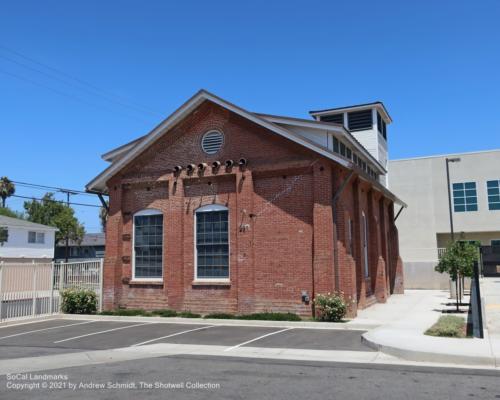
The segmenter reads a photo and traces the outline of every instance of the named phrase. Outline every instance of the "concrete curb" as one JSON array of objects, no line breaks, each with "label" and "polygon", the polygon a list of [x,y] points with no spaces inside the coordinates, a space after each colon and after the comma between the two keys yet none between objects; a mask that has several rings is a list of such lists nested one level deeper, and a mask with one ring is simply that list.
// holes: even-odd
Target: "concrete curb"
[{"label": "concrete curb", "polygon": [[[395,333],[399,336],[399,342],[397,345],[384,343],[385,340],[379,337],[384,335],[382,330],[378,331],[376,330],[362,335],[362,342],[371,348],[392,356],[409,361],[451,364],[456,364],[476,366],[496,367],[496,362],[494,357],[489,350],[489,339],[461,339],[430,337],[424,337],[425,341],[423,344],[422,339],[423,335],[404,335],[404,332]],[[450,347],[449,343],[462,347],[462,351],[449,352]],[[469,343],[449,342],[459,340],[469,341]],[[481,340],[485,342],[472,343],[473,340]],[[474,348],[470,347],[476,343],[479,344]],[[448,348],[448,352],[441,351]],[[477,354],[472,354],[477,350]],[[392,331],[393,334],[398,331]]]},{"label": "concrete curb", "polygon": [[0,329],[6,327],[20,325],[29,324],[47,321],[55,319],[57,319],[58,315],[50,315],[48,316],[37,317],[27,318],[23,318],[0,322]]},{"label": "concrete curb", "polygon": [[265,327],[288,328],[316,329],[335,330],[360,330],[364,331],[376,328],[380,326],[379,324],[369,323],[358,323],[350,321],[345,323],[298,321],[277,321],[255,320],[217,319],[191,318],[167,317],[122,316],[67,314],[60,314],[55,317],[59,319],[90,319],[100,321],[114,321],[137,322],[168,323],[199,325],[236,326],[250,326]]}]

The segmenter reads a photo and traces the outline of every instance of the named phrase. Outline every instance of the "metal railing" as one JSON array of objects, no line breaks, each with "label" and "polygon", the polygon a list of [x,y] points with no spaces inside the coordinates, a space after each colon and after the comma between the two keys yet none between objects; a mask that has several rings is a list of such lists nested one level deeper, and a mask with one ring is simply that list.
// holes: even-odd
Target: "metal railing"
[{"label": "metal railing", "polygon": [[98,302],[98,310],[102,310],[102,283],[103,259],[98,259],[92,261],[82,262],[56,263],[52,262],[44,263],[10,263],[0,262],[0,321],[50,315],[60,312],[60,291],[69,288],[93,290],[97,294]]}]

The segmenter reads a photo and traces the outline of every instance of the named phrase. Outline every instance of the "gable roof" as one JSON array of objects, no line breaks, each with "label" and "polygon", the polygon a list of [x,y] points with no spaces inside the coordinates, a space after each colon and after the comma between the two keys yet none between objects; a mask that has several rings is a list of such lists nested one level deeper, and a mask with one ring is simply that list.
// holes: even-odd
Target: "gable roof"
[{"label": "gable roof", "polygon": [[204,90],[200,90],[167,118],[157,126],[133,147],[127,152],[117,159],[107,168],[85,186],[88,192],[106,192],[106,181],[123,168],[138,155],[151,145],[171,128],[181,121],[187,116],[204,101],[210,101],[251,121],[273,132],[336,162],[341,165],[348,168],[352,167],[352,163],[334,154],[330,150],[319,145],[284,128],[239,107],[216,96]]},{"label": "gable roof", "polygon": [[202,89],[189,99],[168,117],[147,134],[133,141],[112,150],[104,154],[103,158],[110,160],[113,163],[86,185],[86,190],[95,193],[107,193],[106,181],[127,165],[137,156],[190,114],[193,110],[205,101],[210,101],[255,123],[265,128],[347,168],[355,170],[361,178],[372,182],[375,189],[383,193],[389,198],[405,207],[406,204],[380,183],[370,177],[351,162],[337,155],[327,148],[283,127],[280,123],[307,123],[318,127],[322,126],[334,131],[342,132],[349,138],[353,138],[353,143],[358,143],[361,151],[382,173],[386,172],[385,168],[342,126],[338,124],[296,118],[284,117],[253,113],[231,103],[207,91]]},{"label": "gable roof", "polygon": [[58,231],[58,229],[54,227],[37,223],[32,222],[25,220],[17,218],[9,217],[0,215],[0,226],[9,227],[15,227],[27,229],[35,229],[49,231]]},{"label": "gable roof", "polygon": [[383,165],[358,141],[352,133],[341,124],[334,123],[316,120],[311,120],[293,117],[282,116],[269,114],[255,113],[259,116],[271,122],[278,124],[285,124],[316,129],[326,129],[330,131],[341,133],[355,148],[377,168],[379,173],[385,174],[387,171]]}]

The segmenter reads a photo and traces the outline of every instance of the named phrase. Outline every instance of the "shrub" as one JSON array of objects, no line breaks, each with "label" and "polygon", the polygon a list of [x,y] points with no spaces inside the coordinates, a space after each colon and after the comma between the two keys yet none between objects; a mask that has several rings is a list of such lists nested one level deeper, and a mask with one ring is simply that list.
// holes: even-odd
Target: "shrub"
[{"label": "shrub", "polygon": [[199,314],[193,313],[190,311],[182,311],[177,314],[178,317],[189,318],[201,318],[201,315]]},{"label": "shrub", "polygon": [[466,323],[464,318],[456,316],[448,315],[450,316],[441,316],[437,322],[430,328],[424,333],[430,336],[449,337],[462,338],[466,337]]},{"label": "shrub", "polygon": [[167,309],[163,309],[161,310],[155,310],[150,313],[153,314],[153,315],[163,317],[175,317],[179,314],[174,310]]},{"label": "shrub", "polygon": [[284,321],[300,321],[301,319],[297,314],[291,313],[266,312],[260,312],[262,313],[257,313],[241,315],[236,316],[237,319],[248,320],[263,320]]},{"label": "shrub", "polygon": [[121,308],[107,311],[103,311],[99,314],[103,315],[107,315],[126,316],[152,316],[152,314],[142,309],[130,309]]},{"label": "shrub", "polygon": [[204,318],[213,319],[232,319],[236,318],[236,315],[231,314],[227,313],[212,313],[204,316]]},{"label": "shrub", "polygon": [[61,296],[62,300],[61,307],[62,312],[70,314],[95,314],[97,309],[97,296],[95,292],[91,290],[79,289],[66,289],[61,292]]},{"label": "shrub", "polygon": [[326,321],[337,322],[342,320],[345,316],[347,312],[347,303],[342,293],[329,293],[324,295],[320,294],[315,297],[314,301],[316,313],[316,318],[322,321]]}]

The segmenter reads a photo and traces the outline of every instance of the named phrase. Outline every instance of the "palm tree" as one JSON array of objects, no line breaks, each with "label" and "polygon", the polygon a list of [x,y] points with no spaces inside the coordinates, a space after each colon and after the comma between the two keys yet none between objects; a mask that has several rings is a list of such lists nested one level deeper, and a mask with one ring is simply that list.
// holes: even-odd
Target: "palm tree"
[{"label": "palm tree", "polygon": [[7,198],[11,196],[15,193],[15,186],[13,182],[9,179],[6,177],[1,177],[0,180],[0,196],[2,200],[2,207],[5,208],[5,203]]}]

